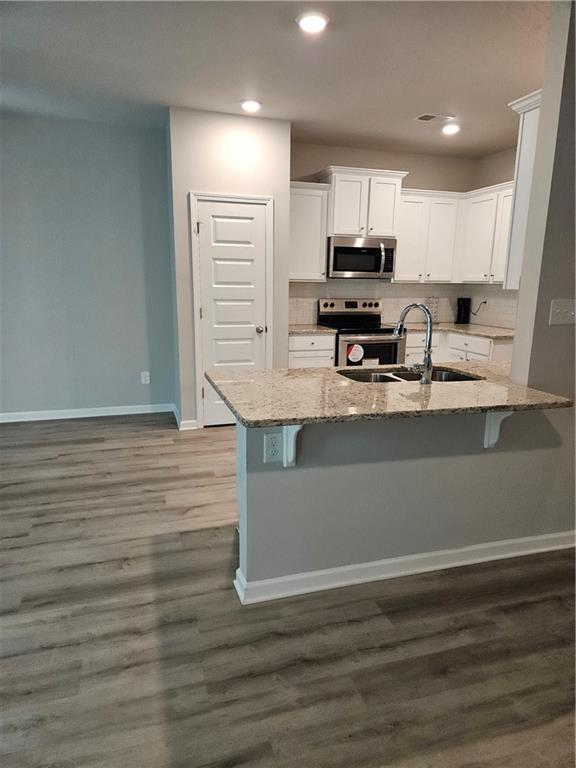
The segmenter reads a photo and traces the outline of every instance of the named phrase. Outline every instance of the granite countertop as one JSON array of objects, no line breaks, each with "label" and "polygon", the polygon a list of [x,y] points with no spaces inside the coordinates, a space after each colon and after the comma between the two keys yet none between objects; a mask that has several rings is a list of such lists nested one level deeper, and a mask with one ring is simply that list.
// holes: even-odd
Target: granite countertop
[{"label": "granite countertop", "polygon": [[[514,330],[492,326],[477,325],[471,324],[458,324],[442,322],[433,324],[433,331],[448,331],[456,333],[478,336],[488,338],[495,340],[513,340],[514,336]],[[406,331],[425,331],[427,326],[423,323],[406,323]]]},{"label": "granite countertop", "polygon": [[[452,323],[435,323],[433,326],[433,331],[448,331],[461,334],[473,335],[488,338],[495,340],[513,340],[515,330],[491,326],[477,325],[468,324],[464,325],[459,325]],[[289,336],[300,335],[309,335],[324,334],[335,335],[337,330],[312,324],[291,324],[289,327]],[[406,330],[416,332],[425,331],[426,327],[425,323],[406,323]],[[388,325],[393,325],[393,323],[388,323]]]},{"label": "granite countertop", "polygon": [[336,329],[310,324],[291,324],[289,327],[289,336],[300,335],[322,335],[322,334],[335,336],[337,332]]},{"label": "granite countertop", "polygon": [[[337,374],[338,368],[278,369],[227,373],[214,369],[206,373],[206,377],[243,425],[247,427],[280,426],[294,424],[351,421],[444,414],[531,410],[570,407],[573,403],[568,399],[509,382],[507,363],[474,363],[470,362],[435,366],[439,368],[460,371],[485,378],[478,380],[459,382],[434,382],[430,385],[421,385],[417,382],[375,383],[356,382]],[[378,366],[381,371],[397,369],[402,366]]]}]

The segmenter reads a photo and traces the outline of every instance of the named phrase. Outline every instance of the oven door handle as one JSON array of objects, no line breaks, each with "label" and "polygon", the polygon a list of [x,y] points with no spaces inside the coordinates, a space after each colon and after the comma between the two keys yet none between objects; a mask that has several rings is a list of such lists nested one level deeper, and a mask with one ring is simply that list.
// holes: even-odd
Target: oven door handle
[{"label": "oven door handle", "polygon": [[340,341],[351,343],[360,342],[369,342],[392,343],[398,344],[403,337],[404,336],[396,336],[383,334],[377,335],[378,334],[366,335],[353,334],[355,335],[347,335],[339,336]]},{"label": "oven door handle", "polygon": [[383,241],[380,241],[381,258],[380,271],[379,275],[384,276],[385,264],[385,246]]}]

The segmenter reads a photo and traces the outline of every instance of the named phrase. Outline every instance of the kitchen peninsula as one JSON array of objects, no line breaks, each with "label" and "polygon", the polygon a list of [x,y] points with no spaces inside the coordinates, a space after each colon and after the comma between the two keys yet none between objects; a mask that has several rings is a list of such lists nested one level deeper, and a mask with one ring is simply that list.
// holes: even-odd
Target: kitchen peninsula
[{"label": "kitchen peninsula", "polygon": [[[545,470],[556,460],[558,439],[551,411],[573,405],[570,400],[509,382],[506,363],[466,363],[436,366],[470,379],[461,381],[435,381],[426,386],[415,381],[369,382],[352,380],[334,368],[253,371],[228,374],[213,369],[206,376],[237,418],[238,473],[237,478],[240,559],[235,585],[242,602],[249,603],[333,587],[567,546],[562,510],[543,512]],[[570,473],[559,465],[557,483],[569,482]],[[402,366],[380,366],[376,373],[402,372]],[[501,423],[509,415],[506,425],[500,438]]]}]

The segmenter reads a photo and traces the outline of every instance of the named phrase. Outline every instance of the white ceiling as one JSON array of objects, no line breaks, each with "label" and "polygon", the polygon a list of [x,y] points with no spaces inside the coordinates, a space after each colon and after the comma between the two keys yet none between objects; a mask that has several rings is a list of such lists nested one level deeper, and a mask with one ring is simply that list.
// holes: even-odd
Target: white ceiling
[{"label": "white ceiling", "polygon": [[[260,116],[291,120],[294,140],[394,150],[440,153],[476,157],[514,145],[518,121],[506,103],[542,86],[549,2],[316,2],[289,2],[2,3],[2,70],[5,107],[49,110],[50,105],[78,103],[112,111],[125,101],[132,105],[131,115],[153,115],[155,106],[175,106],[239,113],[242,98],[255,97],[264,103]],[[301,11],[311,7],[325,11],[331,21],[323,35],[313,38],[304,35],[293,21]],[[462,133],[449,139],[441,135],[438,126],[414,122],[415,115],[428,111],[458,115]]]}]

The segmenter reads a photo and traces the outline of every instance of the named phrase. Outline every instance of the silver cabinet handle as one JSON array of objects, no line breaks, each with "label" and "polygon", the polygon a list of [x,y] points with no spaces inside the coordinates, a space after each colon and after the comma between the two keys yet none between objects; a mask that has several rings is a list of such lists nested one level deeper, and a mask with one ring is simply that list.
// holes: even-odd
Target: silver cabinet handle
[{"label": "silver cabinet handle", "polygon": [[262,334],[264,331],[264,327],[262,326],[257,326],[256,329],[256,333],[258,334]]},{"label": "silver cabinet handle", "polygon": [[374,227],[369,227],[369,231],[373,231]]},{"label": "silver cabinet handle", "polygon": [[359,230],[359,231],[363,231],[364,229],[364,227],[360,227]]}]

